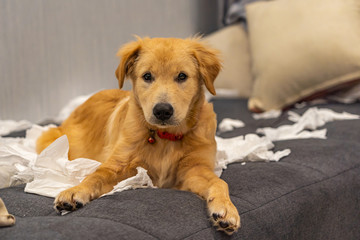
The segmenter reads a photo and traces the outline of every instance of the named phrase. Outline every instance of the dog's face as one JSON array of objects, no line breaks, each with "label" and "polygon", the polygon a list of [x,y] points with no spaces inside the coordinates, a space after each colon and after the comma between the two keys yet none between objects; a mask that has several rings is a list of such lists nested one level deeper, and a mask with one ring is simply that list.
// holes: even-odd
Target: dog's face
[{"label": "dog's face", "polygon": [[119,86],[122,87],[125,77],[128,76],[132,79],[134,94],[137,101],[142,109],[145,119],[149,124],[154,125],[160,128],[165,128],[180,125],[191,113],[191,108],[196,101],[203,95],[202,86],[204,83],[212,94],[215,94],[213,83],[221,67],[216,51],[206,47],[197,40],[188,39],[144,38],[126,45],[118,52],[122,59],[116,73],[119,80]]}]

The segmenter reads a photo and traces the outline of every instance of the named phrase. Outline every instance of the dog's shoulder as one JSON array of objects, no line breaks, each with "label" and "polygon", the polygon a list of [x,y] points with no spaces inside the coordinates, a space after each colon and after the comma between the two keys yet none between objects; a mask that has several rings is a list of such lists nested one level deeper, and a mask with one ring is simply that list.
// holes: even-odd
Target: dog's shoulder
[{"label": "dog's shoulder", "polygon": [[216,117],[216,113],[215,113],[213,108],[213,104],[208,102],[205,102],[200,111],[199,121],[199,125],[200,125],[210,130],[210,129],[214,131],[215,134],[217,122]]},{"label": "dog's shoulder", "polygon": [[200,110],[199,115],[198,121],[195,126],[192,130],[191,137],[191,143],[192,145],[205,144],[214,144],[215,140],[216,128],[217,126],[216,115],[213,109],[213,104],[211,103],[205,102]]},{"label": "dog's shoulder", "polygon": [[118,103],[120,101],[125,98],[126,98],[131,94],[127,91],[125,91],[117,89],[111,89],[107,90],[103,90],[94,94],[85,102],[76,109],[73,113],[75,116],[81,115],[85,117],[89,114],[106,114],[107,111],[109,115],[110,114]]},{"label": "dog's shoulder", "polygon": [[104,90],[94,94],[89,99],[74,110],[69,117],[69,118],[64,121],[62,125],[64,127],[71,127],[75,124],[85,124],[91,126],[105,126],[109,117],[114,111],[117,105],[122,99],[126,99],[130,94],[129,92],[116,89],[112,89],[110,90]]}]

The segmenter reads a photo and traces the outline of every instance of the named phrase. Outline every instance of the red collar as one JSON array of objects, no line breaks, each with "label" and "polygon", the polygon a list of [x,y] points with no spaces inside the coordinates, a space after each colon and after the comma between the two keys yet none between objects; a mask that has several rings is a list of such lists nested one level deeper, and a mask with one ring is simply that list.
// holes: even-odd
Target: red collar
[{"label": "red collar", "polygon": [[[166,139],[172,141],[178,141],[182,139],[183,138],[183,134],[172,134],[167,132],[163,132],[159,130],[156,131],[158,136],[158,137],[162,139]],[[148,139],[148,141],[150,144],[154,144],[155,143],[155,139],[154,135],[155,135],[155,130],[150,130],[150,135]]]},{"label": "red collar", "polygon": [[166,139],[172,141],[177,141],[182,139],[183,138],[183,134],[177,134],[179,135],[169,133],[167,132],[162,132],[159,130],[157,130],[157,135],[162,139]]}]

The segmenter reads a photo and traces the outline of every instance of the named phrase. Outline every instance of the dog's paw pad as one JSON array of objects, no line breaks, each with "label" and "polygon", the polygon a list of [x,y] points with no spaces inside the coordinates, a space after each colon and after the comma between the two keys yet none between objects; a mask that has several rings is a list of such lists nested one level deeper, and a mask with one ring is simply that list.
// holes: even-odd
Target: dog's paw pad
[{"label": "dog's paw pad", "polygon": [[235,206],[229,201],[224,201],[219,199],[215,199],[208,204],[211,219],[212,220],[214,227],[218,228],[217,229],[217,230],[222,231],[229,235],[231,235],[235,232],[237,231],[240,226],[240,217]]},{"label": "dog's paw pad", "polygon": [[220,227],[225,229],[226,228],[230,225],[226,222],[220,221],[219,224]]},{"label": "dog's paw pad", "polygon": [[78,209],[83,207],[84,205],[84,204],[80,202],[76,202],[73,204],[66,202],[58,202],[56,203],[55,204],[55,208],[58,213],[62,213],[64,211],[74,211]]},{"label": "dog's paw pad", "polygon": [[56,198],[54,202],[54,206],[55,210],[59,213],[62,213],[62,211],[74,211],[78,209],[83,207],[84,205],[90,201],[90,195],[89,193],[85,191],[80,191],[82,190],[76,187],[75,187],[66,190],[60,193]]},{"label": "dog's paw pad", "polygon": [[233,228],[227,228],[226,227],[225,232],[230,235],[234,233],[233,232],[236,230]]},{"label": "dog's paw pad", "polygon": [[226,222],[225,220],[221,220],[219,219],[218,221],[214,221],[214,225],[217,229],[218,231],[222,231],[229,235],[231,235],[235,232],[236,232],[239,227],[239,226],[230,222]]},{"label": "dog's paw pad", "polygon": [[214,213],[212,215],[213,220],[216,221],[222,216],[218,215],[220,214]]},{"label": "dog's paw pad", "polygon": [[74,208],[71,204],[67,203],[63,203],[63,206],[64,210],[69,211],[73,211],[74,209]]},{"label": "dog's paw pad", "polygon": [[84,205],[84,204],[80,202],[76,202],[76,209],[82,208]]},{"label": "dog's paw pad", "polygon": [[54,207],[55,209],[58,214],[62,214],[65,211],[72,211],[72,206],[70,204],[64,203],[65,204],[61,203],[56,203]]}]

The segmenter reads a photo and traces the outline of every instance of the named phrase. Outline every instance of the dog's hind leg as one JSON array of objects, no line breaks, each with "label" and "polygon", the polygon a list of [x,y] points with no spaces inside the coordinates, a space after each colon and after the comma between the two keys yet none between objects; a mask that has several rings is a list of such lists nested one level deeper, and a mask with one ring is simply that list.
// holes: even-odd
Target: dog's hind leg
[{"label": "dog's hind leg", "polygon": [[47,131],[42,134],[37,140],[36,145],[36,152],[39,154],[47,147],[58,138],[65,134],[61,131],[61,127],[57,127],[55,128],[51,128]]}]

